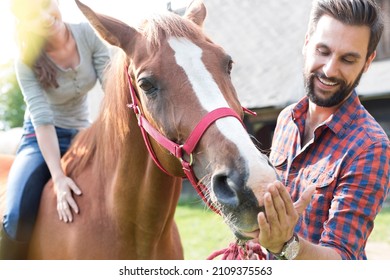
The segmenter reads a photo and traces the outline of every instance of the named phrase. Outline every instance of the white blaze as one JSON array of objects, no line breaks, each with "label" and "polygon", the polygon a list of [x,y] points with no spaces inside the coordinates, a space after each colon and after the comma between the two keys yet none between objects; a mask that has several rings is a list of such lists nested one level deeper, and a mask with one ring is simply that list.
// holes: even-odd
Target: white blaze
[{"label": "white blaze", "polygon": [[[229,107],[228,104],[218,86],[210,73],[206,68],[202,61],[202,49],[186,38],[178,38],[172,37],[167,41],[174,51],[177,64],[182,67],[187,76],[200,103],[205,110],[209,112],[221,107]],[[274,174],[265,159],[265,156],[259,156],[260,152],[256,149],[240,121],[233,117],[225,117],[216,121],[217,127],[224,136],[236,145],[243,158],[247,160],[247,165],[256,170],[251,170],[250,175],[247,182],[249,186],[267,180],[266,174]]]}]

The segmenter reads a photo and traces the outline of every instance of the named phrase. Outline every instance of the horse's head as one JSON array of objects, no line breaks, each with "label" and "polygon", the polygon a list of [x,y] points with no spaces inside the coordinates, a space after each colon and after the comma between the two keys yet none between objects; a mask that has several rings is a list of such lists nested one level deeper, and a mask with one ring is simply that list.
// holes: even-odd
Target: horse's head
[{"label": "horse's head", "polygon": [[[192,153],[193,161],[192,167],[195,175],[207,189],[207,196],[219,210],[237,237],[244,239],[249,238],[258,229],[257,216],[258,212],[263,210],[263,197],[268,183],[276,181],[276,174],[265,155],[261,154],[254,144],[239,119],[244,115],[230,77],[233,62],[231,57],[221,48],[204,35],[201,27],[206,15],[206,9],[201,1],[192,1],[183,17],[171,13],[150,18],[138,28],[131,27],[124,23],[110,17],[96,13],[78,1],[77,3],[92,25],[107,42],[122,49],[126,54],[129,74],[136,92],[139,103],[146,120],[162,135],[174,143],[185,144],[198,123],[210,112],[218,108],[229,107],[240,117],[227,116],[219,118],[208,125]],[[177,176],[184,176],[179,160],[175,157],[167,156],[167,152],[152,140],[152,146],[165,169]],[[189,156],[185,154],[182,158],[188,160]]]}]

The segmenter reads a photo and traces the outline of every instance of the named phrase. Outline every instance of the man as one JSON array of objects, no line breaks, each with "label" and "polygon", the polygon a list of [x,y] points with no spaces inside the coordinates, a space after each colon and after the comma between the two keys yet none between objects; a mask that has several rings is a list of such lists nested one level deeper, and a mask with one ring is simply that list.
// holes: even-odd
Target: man
[{"label": "man", "polygon": [[365,246],[373,227],[373,222],[389,192],[390,143],[388,137],[380,126],[361,104],[355,90],[363,73],[367,71],[376,54],[375,50],[383,30],[383,22],[378,7],[373,0],[317,0],[313,4],[309,26],[303,49],[304,61],[304,79],[307,96],[298,102],[284,109],[278,118],[271,150],[270,159],[280,176],[281,182],[270,185],[265,197],[265,214],[260,212],[258,219],[260,230],[258,240],[270,253],[271,258],[284,259],[366,259]]}]

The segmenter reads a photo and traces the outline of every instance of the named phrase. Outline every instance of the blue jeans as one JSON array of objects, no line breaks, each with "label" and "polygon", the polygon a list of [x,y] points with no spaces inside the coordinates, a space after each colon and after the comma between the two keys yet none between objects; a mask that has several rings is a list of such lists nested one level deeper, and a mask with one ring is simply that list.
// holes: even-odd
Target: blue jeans
[{"label": "blue jeans", "polygon": [[[3,222],[4,228],[9,237],[20,242],[29,242],[32,234],[39,206],[43,188],[47,182],[51,177],[49,170],[40,151],[34,129],[30,121],[25,121],[24,126],[24,131],[18,151],[8,177],[6,199],[6,207]],[[66,152],[69,147],[74,136],[77,134],[78,130],[74,129],[67,129],[55,127],[60,147],[61,156]]]}]

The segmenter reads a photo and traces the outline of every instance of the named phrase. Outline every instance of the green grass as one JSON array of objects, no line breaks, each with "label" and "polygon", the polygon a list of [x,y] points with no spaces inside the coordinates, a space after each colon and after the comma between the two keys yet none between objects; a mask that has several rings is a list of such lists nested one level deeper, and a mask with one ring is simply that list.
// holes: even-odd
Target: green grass
[{"label": "green grass", "polygon": [[384,242],[390,244],[390,206],[385,206],[377,216],[374,222],[374,228],[369,238],[369,241],[380,242]]},{"label": "green grass", "polygon": [[[228,227],[223,221],[221,217],[208,209],[197,202],[190,202],[181,202],[178,207],[176,212],[175,217],[181,236],[184,251],[185,259],[192,260],[204,260],[214,252],[221,249],[226,248],[229,244],[235,240],[233,235],[230,231]],[[381,211],[376,218],[374,230],[370,236],[369,241],[378,242],[384,242],[390,244],[390,205]]]},{"label": "green grass", "polygon": [[191,203],[192,204],[179,204],[175,215],[175,219],[179,229],[184,250],[184,257],[188,260],[204,260],[214,252],[221,249],[226,248],[229,244],[235,240],[233,235],[226,224],[223,221],[222,217],[200,205]]}]

